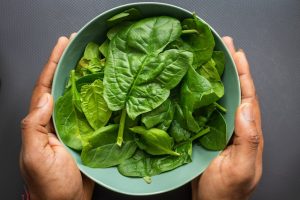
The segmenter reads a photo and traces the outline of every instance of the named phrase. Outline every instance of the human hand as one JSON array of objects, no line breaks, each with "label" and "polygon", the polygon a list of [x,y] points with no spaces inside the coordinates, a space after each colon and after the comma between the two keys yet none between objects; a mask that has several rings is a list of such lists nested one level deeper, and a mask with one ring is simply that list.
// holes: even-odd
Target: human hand
[{"label": "human hand", "polygon": [[[53,108],[53,99],[50,94],[51,90],[52,81],[57,64],[61,56],[69,41],[66,37],[60,37],[56,45],[53,50],[48,62],[42,72],[35,86],[32,97],[29,114],[22,120],[22,144],[20,156],[20,170],[28,189],[30,195],[30,199],[57,200],[84,200],[92,198],[94,183],[88,178],[81,174],[74,160],[54,134],[53,127],[50,120]],[[71,34],[70,41],[74,36],[76,34]]]},{"label": "human hand", "polygon": [[262,165],[263,137],[261,127],[261,121],[259,103],[257,98],[253,81],[250,72],[248,63],[245,55],[242,50],[236,51],[232,39],[229,37],[224,37],[223,40],[230,51],[238,70],[242,97],[242,101],[236,112],[235,119],[235,131],[232,142],[221,154],[212,161],[208,167],[200,177],[192,182],[193,200],[241,200],[248,199],[258,183],[262,174]]}]

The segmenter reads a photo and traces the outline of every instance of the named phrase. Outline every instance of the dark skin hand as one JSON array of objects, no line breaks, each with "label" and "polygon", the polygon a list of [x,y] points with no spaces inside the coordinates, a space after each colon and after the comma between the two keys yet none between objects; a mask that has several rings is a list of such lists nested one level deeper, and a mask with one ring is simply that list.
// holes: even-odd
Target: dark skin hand
[{"label": "dark skin hand", "polygon": [[[30,195],[30,199],[57,200],[86,200],[92,198],[94,183],[83,175],[79,170],[74,160],[67,150],[59,141],[54,133],[51,122],[51,118],[53,107],[53,99],[51,95],[52,80],[59,60],[64,50],[69,43],[69,39],[65,37],[60,37],[56,45],[53,50],[48,62],[42,72],[37,82],[32,95],[31,103],[29,113],[22,121],[22,146],[20,156],[20,167],[22,175],[25,181]],[[73,33],[70,37],[74,37]]]},{"label": "dark skin hand", "polygon": [[242,50],[236,51],[231,37],[224,37],[223,39],[235,62],[239,76],[242,98],[241,104],[236,111],[235,120],[235,132],[231,143],[219,156],[215,158],[201,176],[192,182],[193,200],[244,200],[248,199],[258,183],[261,177],[262,173],[263,134],[262,136],[260,109],[253,81],[245,54]]}]

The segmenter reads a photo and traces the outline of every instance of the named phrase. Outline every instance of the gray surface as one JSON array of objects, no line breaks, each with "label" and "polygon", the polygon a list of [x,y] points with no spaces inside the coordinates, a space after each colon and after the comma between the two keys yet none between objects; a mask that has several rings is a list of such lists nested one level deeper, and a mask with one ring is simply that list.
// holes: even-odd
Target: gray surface
[{"label": "gray surface", "polygon": [[[275,0],[263,1],[259,0],[201,1],[181,1],[165,1],[185,8],[194,11],[209,23],[222,35],[232,35],[237,46],[244,49],[248,56],[261,104],[265,140],[264,163],[264,172],[262,180],[252,198],[256,200],[269,199],[300,199],[300,177],[299,173],[300,165],[300,148],[298,144],[300,139],[299,129],[300,119],[299,93],[300,85],[300,0]],[[77,30],[96,15],[114,6],[135,1],[101,1],[97,0],[81,1],[56,0],[48,1],[34,1],[0,0],[0,75],[2,86],[0,93],[0,169],[1,199],[19,199],[23,189],[23,182],[19,175],[18,160],[20,145],[20,120],[26,115],[33,85],[49,55],[53,46],[60,35],[67,35]],[[188,185],[175,191],[151,198],[152,200],[159,199],[188,199],[190,190]],[[95,199],[140,199],[151,199],[149,198],[132,198],[111,192],[101,187],[97,187],[95,191]]]}]

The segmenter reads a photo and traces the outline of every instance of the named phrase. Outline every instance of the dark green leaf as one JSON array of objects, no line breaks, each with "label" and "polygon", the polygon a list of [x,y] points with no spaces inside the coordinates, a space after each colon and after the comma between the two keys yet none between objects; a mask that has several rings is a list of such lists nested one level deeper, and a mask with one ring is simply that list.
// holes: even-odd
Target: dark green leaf
[{"label": "dark green leaf", "polygon": [[225,56],[223,52],[221,51],[214,51],[212,55],[212,59],[214,60],[216,64],[215,66],[218,72],[220,77],[221,77],[224,71],[225,65]]},{"label": "dark green leaf", "polygon": [[120,32],[110,41],[109,52],[106,62],[104,81],[105,88],[104,93],[104,97],[110,109],[114,111],[122,109],[126,107],[128,116],[133,119],[140,114],[148,112],[154,109],[164,102],[169,95],[171,89],[177,85],[185,74],[188,67],[192,61],[192,54],[186,51],[174,50],[170,50],[162,52],[166,46],[180,35],[181,29],[178,20],[168,17],[155,17],[153,18],[147,18],[135,23],[127,29]]},{"label": "dark green leaf", "polygon": [[124,22],[122,23],[112,27],[107,33],[107,38],[110,40],[112,40],[115,35],[119,32],[127,28],[132,25],[132,22]]},{"label": "dark green leaf", "polygon": [[194,14],[193,18],[190,18],[183,20],[182,24],[183,30],[183,34],[185,30],[195,30],[198,32],[196,33],[184,34],[178,39],[173,43],[171,44],[169,48],[176,48],[186,50],[192,52],[194,56],[193,57],[193,64],[194,68],[196,68],[207,62],[211,57],[215,44],[213,35],[208,25],[203,22],[195,15]]},{"label": "dark green leaf", "polygon": [[189,141],[181,144],[175,147],[175,151],[181,156],[174,156],[170,155],[166,156],[158,156],[154,157],[139,150],[135,153],[133,157],[128,159],[123,162],[118,166],[118,170],[122,175],[132,177],[148,177],[152,176],[168,171],[172,170],[178,167],[191,162],[192,161],[191,157],[192,153],[192,143]]},{"label": "dark green leaf", "polygon": [[142,115],[142,121],[145,125],[147,129],[157,126],[158,129],[163,129],[161,130],[167,131],[167,130],[172,122],[174,114],[175,108],[171,101],[172,100],[167,99],[165,102],[155,109],[149,112]]},{"label": "dark green leaf", "polygon": [[139,18],[140,18],[141,15],[139,10],[138,10],[134,8],[130,8],[130,9],[124,11],[112,17],[107,20],[108,25],[112,26],[113,25],[118,24],[125,21],[135,20]]},{"label": "dark green leaf", "polygon": [[129,129],[132,131],[140,135],[139,139],[136,141],[139,147],[139,148],[144,150],[148,153],[152,155],[161,155],[168,154],[176,156],[179,156],[179,154],[173,151],[172,148],[174,144],[173,138],[168,135],[165,131],[159,129],[153,128],[148,130],[141,126],[137,126]]},{"label": "dark green leaf", "polygon": [[216,110],[212,115],[207,125],[210,129],[210,132],[200,138],[200,144],[204,147],[210,150],[222,150],[226,147],[227,143],[226,136],[226,124],[225,120],[220,112]]},{"label": "dark green leaf", "polygon": [[224,94],[224,87],[221,81],[211,82],[199,74],[191,67],[190,67],[186,76],[183,84],[181,90],[180,101],[185,118],[187,125],[188,129],[196,133],[199,132],[200,128],[193,115],[194,110],[208,105],[216,101],[221,98]]},{"label": "dark green leaf", "polygon": [[90,137],[85,138],[85,143],[81,155],[82,163],[87,166],[91,167],[104,168],[114,166],[119,164],[133,155],[137,147],[135,143],[132,138],[126,138],[121,148],[115,143],[117,136],[118,125],[108,125],[110,126],[103,127],[94,132]]}]

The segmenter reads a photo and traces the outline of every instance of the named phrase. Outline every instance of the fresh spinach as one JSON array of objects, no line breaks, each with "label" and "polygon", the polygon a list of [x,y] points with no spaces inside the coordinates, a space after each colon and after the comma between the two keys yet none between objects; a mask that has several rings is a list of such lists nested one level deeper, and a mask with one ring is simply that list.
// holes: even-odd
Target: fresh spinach
[{"label": "fresh spinach", "polygon": [[227,142],[226,133],[226,123],[224,118],[220,112],[216,110],[212,115],[210,118],[208,124],[207,122],[207,127],[211,128],[210,129],[209,133],[208,133],[199,139],[201,145],[206,148],[210,150],[215,150],[215,151],[219,150],[223,150],[226,146]]},{"label": "fresh spinach", "polygon": [[191,155],[192,157],[192,144],[190,140],[186,142],[181,144],[175,147],[175,151],[181,156],[171,156],[173,155],[153,157],[140,150],[139,150],[130,158],[121,163],[118,167],[118,170],[122,175],[132,177],[149,177],[168,171],[172,170],[178,167],[191,162],[192,160]]},{"label": "fresh spinach", "polygon": [[81,155],[81,159],[83,164],[87,166],[95,168],[95,167],[100,168],[112,167],[121,163],[125,160],[131,157],[134,153],[137,147],[137,146],[132,137],[125,135],[125,140],[121,148],[115,143],[117,136],[118,125],[114,124],[113,125],[109,125],[101,128],[97,130],[91,135],[85,139],[85,141]]},{"label": "fresh spinach", "polygon": [[77,90],[74,79],[74,71],[72,70],[71,74],[72,84],[71,89],[67,90],[64,95],[57,100],[54,111],[55,113],[55,121],[59,136],[65,144],[74,149],[78,150],[82,150],[82,140],[81,136],[89,134],[93,132],[93,130],[86,119],[83,113],[77,108],[81,107],[80,102],[80,98]]},{"label": "fresh spinach", "polygon": [[103,88],[104,88],[103,84],[101,80],[96,80],[91,84],[82,86],[81,91],[82,102],[81,103],[82,109],[89,123],[95,130],[100,128],[106,125],[109,120],[111,115],[111,111],[109,110],[105,101],[103,97]]},{"label": "fresh spinach", "polygon": [[170,17],[154,17],[141,20],[133,24],[128,28],[118,33],[111,41],[109,45],[109,54],[106,61],[104,80],[104,97],[110,109],[114,111],[126,108],[128,116],[133,119],[139,115],[150,111],[156,108],[164,102],[169,95],[171,89],[175,87],[182,79],[192,61],[192,55],[190,52],[172,49],[162,52],[166,46],[180,36],[181,28],[179,21]]},{"label": "fresh spinach", "polygon": [[200,128],[195,119],[193,115],[194,110],[208,105],[220,99],[224,94],[224,87],[221,81],[215,81],[211,82],[201,75],[197,73],[193,67],[190,67],[188,71],[182,86],[181,91],[180,97],[180,101],[186,121],[189,130],[195,132],[199,132]]},{"label": "fresh spinach", "polygon": [[144,124],[147,129],[149,129],[153,127],[155,127],[162,130],[167,131],[173,120],[175,109],[174,105],[173,104],[170,99],[167,99],[165,102],[155,109],[149,112],[142,115],[142,119],[141,120]]},{"label": "fresh spinach", "polygon": [[137,141],[136,141],[140,149],[144,150],[148,153],[152,155],[162,155],[167,154],[175,156],[181,155],[177,153],[172,150],[174,143],[173,138],[168,135],[165,131],[159,129],[153,128],[148,130],[141,126],[137,126],[129,129],[132,131],[140,135],[140,136]]},{"label": "fresh spinach", "polygon": [[146,182],[150,184],[152,176],[177,168],[192,161],[192,144],[196,141],[209,150],[223,150],[226,145],[226,123],[222,114],[226,112],[226,108],[216,102],[224,95],[224,87],[221,80],[225,65],[225,57],[223,52],[214,50],[215,42],[210,28],[195,15],[182,21],[166,16],[153,17],[141,19],[141,14],[137,9],[131,8],[108,19],[107,24],[109,28],[106,34],[107,38],[99,45],[93,42],[88,43],[75,69],[71,71],[70,78],[63,96],[58,99],[55,105],[55,122],[59,136],[66,145],[81,152],[81,160],[84,165],[95,168],[104,168],[116,166],[122,175],[132,177],[143,177]]}]

